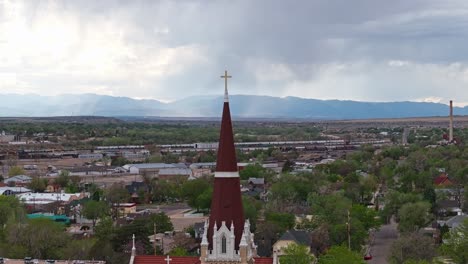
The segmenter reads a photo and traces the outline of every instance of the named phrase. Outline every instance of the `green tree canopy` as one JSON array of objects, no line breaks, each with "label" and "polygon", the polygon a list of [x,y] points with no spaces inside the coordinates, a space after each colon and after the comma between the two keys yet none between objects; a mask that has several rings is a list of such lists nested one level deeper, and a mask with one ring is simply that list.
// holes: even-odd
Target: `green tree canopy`
[{"label": "green tree canopy", "polygon": [[246,166],[245,167],[245,168],[240,171],[239,172],[240,177],[242,180],[246,180],[250,178],[261,178],[263,173],[266,170],[260,164],[256,163],[254,164],[250,164]]},{"label": "green tree canopy", "polygon": [[190,255],[188,251],[185,248],[181,247],[176,247],[172,249],[169,254],[171,256],[188,256]]},{"label": "green tree canopy", "polygon": [[[26,225],[11,225],[8,240],[10,245],[23,250],[18,250],[17,254],[22,251],[33,258],[48,259],[56,259],[60,257],[61,249],[67,245],[68,238],[63,229],[63,226],[54,222],[49,219],[41,218],[29,220]],[[23,258],[25,255],[18,256],[13,252],[11,253],[5,252],[7,257]]]},{"label": "green tree canopy", "polygon": [[307,246],[303,245],[299,245],[295,243],[290,243],[284,250],[283,248],[284,255],[280,256],[280,263],[285,264],[310,264],[314,262],[315,258],[310,252],[309,248]]},{"label": "green tree canopy", "polygon": [[450,257],[451,260],[458,264],[468,263],[468,220],[465,220],[461,225],[448,232],[445,237],[444,242],[440,248],[441,253],[446,256]]},{"label": "green tree canopy", "polygon": [[318,263],[321,264],[344,264],[342,263],[351,264],[365,264],[365,262],[360,254],[353,251],[350,251],[347,247],[341,246],[332,246],[326,253],[326,254],[321,256],[319,259]]},{"label": "green tree canopy", "polygon": [[70,181],[70,175],[69,171],[65,170],[62,170],[58,176],[55,180],[55,184],[57,184],[61,187],[63,188],[67,187]]},{"label": "green tree canopy", "polygon": [[275,224],[280,228],[283,232],[294,227],[295,223],[295,217],[293,214],[276,212],[267,212],[265,217],[268,222]]},{"label": "green tree canopy", "polygon": [[415,203],[410,203],[403,205],[399,211],[399,222],[398,229],[402,232],[413,232],[428,224],[431,218],[429,212],[432,206],[427,202],[417,202]]},{"label": "green tree canopy", "polygon": [[411,233],[400,237],[395,241],[393,243],[391,247],[389,260],[393,264],[397,264],[404,263],[409,260],[416,261],[431,261],[435,254],[435,249],[434,244],[432,238],[416,233]]},{"label": "green tree canopy", "polygon": [[28,184],[28,188],[35,192],[42,192],[46,189],[47,185],[47,181],[48,180],[37,177],[33,177],[30,183]]},{"label": "green tree canopy", "polygon": [[96,222],[98,219],[103,217],[109,215],[109,208],[106,202],[90,200],[84,204],[84,207],[82,213],[84,217],[93,221],[93,227],[97,226],[96,225]]},{"label": "green tree canopy", "polygon": [[208,209],[211,203],[211,198],[212,188],[208,181],[202,178],[193,180],[187,181],[182,185],[182,196],[186,199],[189,206],[198,210],[203,209]]},{"label": "green tree canopy", "polygon": [[18,166],[12,166],[14,167],[10,167],[8,174],[11,177],[18,175],[23,175],[25,173],[23,169],[24,168],[22,168]]}]

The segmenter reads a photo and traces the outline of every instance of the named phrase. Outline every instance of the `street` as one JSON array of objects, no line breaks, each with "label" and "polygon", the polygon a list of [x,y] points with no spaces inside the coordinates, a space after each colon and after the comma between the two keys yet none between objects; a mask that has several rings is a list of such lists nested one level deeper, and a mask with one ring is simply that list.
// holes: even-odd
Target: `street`
[{"label": "street", "polygon": [[398,234],[397,225],[392,218],[391,224],[383,225],[379,231],[375,233],[375,238],[370,250],[370,252],[372,255],[372,260],[369,260],[368,263],[373,264],[386,264],[388,263],[387,259],[389,255],[392,242],[398,238]]}]

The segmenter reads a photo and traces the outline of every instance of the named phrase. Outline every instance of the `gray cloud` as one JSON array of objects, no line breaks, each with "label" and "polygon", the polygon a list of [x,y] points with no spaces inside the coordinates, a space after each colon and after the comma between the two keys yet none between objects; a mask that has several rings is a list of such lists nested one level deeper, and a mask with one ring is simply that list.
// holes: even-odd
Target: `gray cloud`
[{"label": "gray cloud", "polygon": [[52,1],[0,2],[0,87],[6,92],[55,94],[69,92],[89,92],[145,98],[172,100],[194,95],[219,94],[222,90],[222,81],[217,78],[226,68],[234,74],[231,93],[347,99],[372,101],[413,100],[440,100],[444,102],[455,96],[460,103],[468,103],[468,94],[463,92],[468,82],[468,37],[468,3],[464,1],[437,1],[425,0],[403,1],[347,0],[337,1],[226,1]]}]

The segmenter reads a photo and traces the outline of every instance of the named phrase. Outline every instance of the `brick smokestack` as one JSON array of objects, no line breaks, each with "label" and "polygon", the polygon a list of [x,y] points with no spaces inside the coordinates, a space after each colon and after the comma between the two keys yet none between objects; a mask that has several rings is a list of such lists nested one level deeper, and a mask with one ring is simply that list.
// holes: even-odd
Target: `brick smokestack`
[{"label": "brick smokestack", "polygon": [[453,102],[454,101],[450,100],[450,115],[449,132],[449,142],[453,142]]}]

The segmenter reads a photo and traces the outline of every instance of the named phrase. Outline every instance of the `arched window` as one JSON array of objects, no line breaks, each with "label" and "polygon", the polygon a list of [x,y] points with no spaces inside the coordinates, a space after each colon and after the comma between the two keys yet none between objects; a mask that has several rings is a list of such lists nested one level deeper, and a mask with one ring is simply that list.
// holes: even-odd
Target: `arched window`
[{"label": "arched window", "polygon": [[226,237],[223,233],[221,244],[221,252],[222,254],[226,254],[227,252],[227,244]]}]

